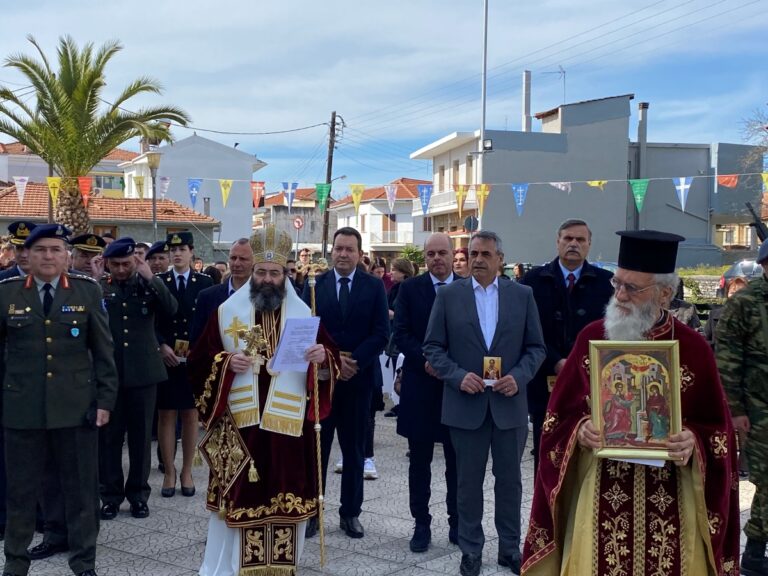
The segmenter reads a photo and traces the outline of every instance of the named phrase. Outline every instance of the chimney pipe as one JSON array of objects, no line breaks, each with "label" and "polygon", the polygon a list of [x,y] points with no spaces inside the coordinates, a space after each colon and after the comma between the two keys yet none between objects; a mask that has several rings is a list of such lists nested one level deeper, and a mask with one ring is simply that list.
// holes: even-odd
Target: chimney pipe
[{"label": "chimney pipe", "polygon": [[647,128],[649,103],[640,101],[638,109],[638,146],[639,152],[637,166],[637,178],[644,178],[647,172]]},{"label": "chimney pipe", "polygon": [[531,105],[531,73],[528,69],[523,72],[523,86],[522,109],[522,132],[530,132],[532,128]]}]

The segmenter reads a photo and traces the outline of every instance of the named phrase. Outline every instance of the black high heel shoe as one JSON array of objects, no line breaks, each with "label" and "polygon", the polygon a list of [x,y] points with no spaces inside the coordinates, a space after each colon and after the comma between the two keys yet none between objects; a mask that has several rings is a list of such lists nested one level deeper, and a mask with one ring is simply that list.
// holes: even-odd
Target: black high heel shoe
[{"label": "black high heel shoe", "polygon": [[[182,482],[181,487],[181,492],[183,496],[187,497],[191,497],[195,495],[196,491],[194,484],[190,487],[185,487]],[[181,482],[181,476],[180,478],[180,484]]]},{"label": "black high heel shoe", "polygon": [[[175,487],[175,481],[176,475],[174,470],[174,486],[170,487],[162,487],[161,490],[161,496],[165,498],[169,498],[174,496],[176,488]],[[182,490],[183,492],[183,487]]]}]

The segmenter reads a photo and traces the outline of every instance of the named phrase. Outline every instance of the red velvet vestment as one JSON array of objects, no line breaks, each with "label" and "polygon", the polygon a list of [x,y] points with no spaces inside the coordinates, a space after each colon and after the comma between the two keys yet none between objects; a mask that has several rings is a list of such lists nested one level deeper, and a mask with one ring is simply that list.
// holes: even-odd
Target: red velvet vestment
[{"label": "red velvet vestment", "polygon": [[[661,468],[606,459],[595,459],[597,468],[591,520],[592,527],[592,575],[685,574],[686,557],[680,542],[682,531],[697,528],[702,535],[708,575],[738,575],[739,532],[738,481],[734,432],[713,355],[705,340],[697,333],[665,313],[664,320],[648,334],[651,340],[679,340],[681,379],[681,406],[683,427],[692,431],[696,439],[695,453],[688,464],[695,500],[695,514],[681,514],[682,473],[674,463],[668,462]],[[590,415],[589,340],[607,340],[601,319],[588,325],[580,334],[551,395],[542,434],[539,471],[536,479],[530,524],[524,547],[522,574],[559,574],[566,543],[566,524],[574,494],[579,494],[579,460],[586,457],[585,450],[577,444],[577,429]],[[579,530],[578,516],[572,524]]]}]

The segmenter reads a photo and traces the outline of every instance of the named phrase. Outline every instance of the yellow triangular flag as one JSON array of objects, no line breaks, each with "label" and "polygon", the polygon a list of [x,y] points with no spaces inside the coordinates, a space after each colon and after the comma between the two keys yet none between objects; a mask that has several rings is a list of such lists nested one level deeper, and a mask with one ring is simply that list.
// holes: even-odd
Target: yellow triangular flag
[{"label": "yellow triangular flag", "polygon": [[230,179],[220,179],[219,181],[222,197],[223,206],[226,207],[230,193],[233,181]]},{"label": "yellow triangular flag", "polygon": [[350,184],[351,193],[355,209],[355,214],[358,215],[359,209],[363,194],[364,190],[364,184]]},{"label": "yellow triangular flag", "polygon": [[54,208],[57,204],[58,198],[61,186],[61,177],[47,177],[47,182],[52,201]]},{"label": "yellow triangular flag", "polygon": [[762,176],[763,186],[763,190],[764,192],[768,192],[768,172],[763,172],[761,176]]},{"label": "yellow triangular flag", "polygon": [[461,220],[465,199],[467,195],[467,185],[455,185],[455,193],[457,204],[459,216]]},{"label": "yellow triangular flag", "polygon": [[476,190],[476,194],[478,210],[478,217],[481,218],[483,217],[485,202],[488,197],[490,192],[490,188],[488,184],[480,184]]},{"label": "yellow triangular flag", "polygon": [[595,180],[591,181],[586,182],[589,186],[598,188],[602,191],[604,191],[604,185],[609,181],[605,180]]},{"label": "yellow triangular flag", "polygon": [[142,199],[144,198],[144,176],[134,176],[133,179],[139,198]]}]

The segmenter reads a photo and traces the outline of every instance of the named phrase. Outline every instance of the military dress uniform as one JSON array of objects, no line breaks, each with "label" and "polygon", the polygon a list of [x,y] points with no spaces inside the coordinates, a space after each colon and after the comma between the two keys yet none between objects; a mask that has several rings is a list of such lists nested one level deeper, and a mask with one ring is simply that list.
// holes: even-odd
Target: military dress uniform
[{"label": "military dress uniform", "polygon": [[[190,268],[181,291],[176,272],[171,270],[158,276],[178,302],[177,312],[171,316],[159,319],[157,330],[158,338],[161,344],[166,344],[176,351],[178,357],[185,357],[189,349],[191,327],[196,308],[197,295],[203,290],[213,285],[213,281],[209,276],[194,272]],[[157,405],[158,410],[178,410],[195,409],[191,387],[187,377],[186,363],[182,362],[177,366],[168,368],[168,381],[158,386]]]},{"label": "military dress uniform", "polygon": [[38,282],[33,276],[11,279],[0,283],[0,363],[3,375],[3,424],[5,432],[6,463],[13,472],[8,478],[8,519],[5,542],[5,572],[24,576],[30,567],[27,549],[34,534],[35,512],[47,458],[55,459],[65,500],[67,525],[69,529],[70,567],[77,574],[94,569],[99,523],[98,510],[97,439],[96,421],[97,409],[113,410],[117,386],[112,340],[99,286],[91,279],[81,276],[62,274],[55,283],[53,300],[49,313],[45,315]]},{"label": "military dress uniform", "polygon": [[[118,374],[119,386],[116,405],[108,425],[102,429],[100,436],[100,492],[102,503],[102,518],[109,519],[114,517],[121,502],[126,498],[131,504],[131,513],[137,517],[144,517],[149,514],[146,505],[151,490],[148,481],[151,463],[151,432],[158,383],[167,380],[167,372],[159,352],[155,331],[155,319],[157,315],[173,316],[177,309],[177,303],[161,279],[155,275],[149,283],[135,272],[127,281],[118,283],[112,276],[101,281],[111,331],[114,342],[114,356]],[[118,238],[105,252],[105,257],[117,257],[132,253],[136,245]],[[124,479],[122,463],[122,450],[126,431],[128,435],[129,469],[128,478]],[[126,244],[125,250],[120,249],[121,244]]]}]

